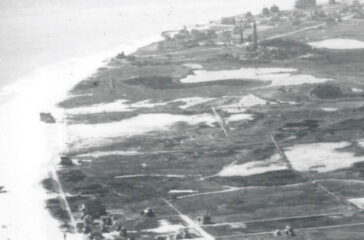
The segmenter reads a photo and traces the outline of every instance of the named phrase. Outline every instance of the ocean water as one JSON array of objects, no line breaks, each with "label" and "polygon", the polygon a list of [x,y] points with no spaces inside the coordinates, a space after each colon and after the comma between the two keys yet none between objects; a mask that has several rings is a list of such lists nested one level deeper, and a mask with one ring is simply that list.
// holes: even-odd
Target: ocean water
[{"label": "ocean water", "polygon": [[124,49],[131,50],[140,45],[150,41],[159,39],[161,31],[180,28],[185,25],[204,22],[226,16],[249,11],[258,12],[265,6],[269,6],[276,2],[282,9],[290,8],[295,0],[262,0],[253,2],[248,0],[120,0],[103,1],[99,0],[57,0],[9,0],[0,2],[0,87],[25,79],[40,69],[58,64],[64,66],[69,59],[91,57],[102,52],[107,52],[111,56]]}]

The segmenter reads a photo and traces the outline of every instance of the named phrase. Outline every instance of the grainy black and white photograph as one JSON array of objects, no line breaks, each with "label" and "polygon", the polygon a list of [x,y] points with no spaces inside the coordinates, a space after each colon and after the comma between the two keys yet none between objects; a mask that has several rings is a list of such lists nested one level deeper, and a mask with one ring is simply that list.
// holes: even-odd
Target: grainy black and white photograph
[{"label": "grainy black and white photograph", "polygon": [[0,8],[0,240],[324,240],[364,240],[364,1],[359,0],[30,0],[1,0]]}]

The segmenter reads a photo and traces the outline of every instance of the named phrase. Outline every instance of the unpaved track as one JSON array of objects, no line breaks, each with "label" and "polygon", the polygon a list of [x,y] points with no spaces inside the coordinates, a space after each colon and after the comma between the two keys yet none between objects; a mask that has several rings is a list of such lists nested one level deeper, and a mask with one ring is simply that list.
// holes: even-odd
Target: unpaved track
[{"label": "unpaved track", "polygon": [[271,40],[284,37],[296,34],[302,32],[310,30],[317,29],[321,27],[326,26],[326,23],[321,24],[307,27],[294,31],[286,33],[275,35],[271,37],[264,39],[267,40]]},{"label": "unpaved track", "polygon": [[[356,226],[364,226],[364,223],[355,223],[351,224],[346,224],[327,226],[318,227],[302,228],[295,229],[298,230],[304,231],[307,230],[312,230],[325,229],[340,228]],[[263,235],[272,234],[272,232],[260,232],[256,233],[250,233],[237,235],[223,236],[214,237],[217,239],[224,239],[240,237],[243,239],[244,239],[244,237],[250,236]]]},{"label": "unpaved track", "polygon": [[55,169],[54,171],[53,169],[52,174],[52,175],[57,184],[57,185],[59,192],[60,197],[61,197],[65,204],[65,206],[70,218],[71,226],[72,226],[74,231],[76,231],[76,222],[73,215],[69,204],[66,197],[65,193],[61,184],[59,180],[58,175]]},{"label": "unpaved track", "polygon": [[320,217],[327,216],[342,215],[340,214],[352,213],[348,211],[344,212],[339,212],[322,214],[310,215],[306,215],[289,217],[273,218],[269,219],[265,219],[253,220],[237,222],[229,222],[213,224],[205,225],[203,226],[220,226],[237,224],[242,223],[255,223],[264,222],[275,221],[288,220],[305,218]]},{"label": "unpaved track", "polygon": [[206,240],[215,240],[215,238],[204,230],[199,224],[192,220],[189,216],[185,215],[181,212],[172,204],[167,200],[165,199],[162,200],[178,213],[179,217],[183,220],[184,220],[187,225],[191,228],[195,230]]}]

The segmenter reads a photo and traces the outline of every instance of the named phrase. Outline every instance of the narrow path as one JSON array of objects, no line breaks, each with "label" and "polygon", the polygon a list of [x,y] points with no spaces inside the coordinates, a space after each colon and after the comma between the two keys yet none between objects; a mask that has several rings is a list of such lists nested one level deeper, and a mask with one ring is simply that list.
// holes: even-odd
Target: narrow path
[{"label": "narrow path", "polygon": [[[360,226],[364,226],[364,223],[354,223],[352,224],[344,224],[328,226],[315,227],[303,228],[299,228],[295,230],[310,230],[325,229],[340,228],[345,227]],[[214,237],[217,239],[224,239],[240,237],[255,236],[259,235],[263,235],[272,234],[271,230],[270,232],[265,232],[251,233],[235,235],[227,236],[220,236]]]},{"label": "narrow path", "polygon": [[271,138],[277,150],[277,151],[281,156],[282,160],[284,160],[287,164],[287,166],[299,176],[311,183],[318,189],[337,201],[342,203],[346,205],[349,209],[353,209],[360,210],[356,205],[350,202],[344,198],[333,192],[332,192],[322,185],[317,181],[308,176],[304,173],[295,169],[292,165],[291,162],[286,155],[283,150],[275,139],[273,135],[271,135]]},{"label": "narrow path", "polygon": [[[206,192],[193,194],[181,196],[177,198],[180,199],[195,197],[203,195],[208,195],[219,194],[223,193],[239,191],[243,190],[262,189],[272,188],[276,188],[276,186],[249,186],[245,187],[230,187],[227,189],[218,191]],[[303,182],[301,183],[297,183],[286,185],[281,186],[282,188],[287,187],[291,187],[303,185],[307,184],[307,182]]]},{"label": "narrow path", "polygon": [[63,201],[64,201],[66,209],[69,215],[71,224],[73,228],[74,231],[76,231],[76,222],[73,215],[69,204],[67,200],[66,195],[60,182],[56,170],[53,170],[51,174],[52,174],[53,177],[57,184],[57,186],[59,190],[59,194]]},{"label": "narrow path", "polygon": [[[184,51],[175,51],[173,52],[164,53],[156,54],[145,54],[135,55],[139,58],[146,57],[155,57],[168,56],[175,55],[186,54],[186,52]],[[203,52],[205,52],[217,50],[223,49],[226,47],[209,47],[211,48],[198,49],[194,49],[194,53]],[[187,54],[189,53],[188,51]]]},{"label": "narrow path", "polygon": [[364,181],[363,180],[347,179],[320,179],[315,181],[318,181],[316,182],[331,181],[335,181],[344,182],[355,183],[359,183],[364,184]]},{"label": "narrow path", "polygon": [[177,212],[180,218],[191,228],[195,230],[206,240],[215,240],[215,238],[204,230],[199,224],[192,220],[189,216],[185,215],[181,212],[171,203],[168,200],[164,199],[163,200],[164,202]]},{"label": "narrow path", "polygon": [[216,191],[206,192],[193,194],[177,197],[178,199],[182,199],[194,197],[206,195],[220,194],[223,193],[233,192],[242,190],[246,190],[262,188],[266,188],[266,186],[251,186],[249,187],[231,187],[227,189]]},{"label": "narrow path", "polygon": [[284,37],[296,34],[302,32],[315,29],[322,27],[326,25],[326,23],[322,23],[322,24],[306,27],[298,30],[286,33],[275,35],[271,37],[266,38],[265,40],[271,40]]},{"label": "narrow path", "polygon": [[208,226],[220,226],[236,224],[241,223],[245,223],[243,224],[250,223],[255,223],[264,222],[275,221],[288,220],[306,218],[318,217],[331,216],[344,214],[349,213],[351,212],[347,211],[345,212],[339,212],[322,214],[310,215],[295,216],[291,217],[287,217],[275,218],[267,219],[251,220],[247,221],[233,222],[220,223],[205,225]]},{"label": "narrow path", "polygon": [[188,176],[186,175],[177,175],[165,174],[167,175],[159,174],[137,174],[133,175],[125,175],[113,177],[119,179],[127,178],[131,178],[146,177],[160,177],[177,178],[185,178]]}]

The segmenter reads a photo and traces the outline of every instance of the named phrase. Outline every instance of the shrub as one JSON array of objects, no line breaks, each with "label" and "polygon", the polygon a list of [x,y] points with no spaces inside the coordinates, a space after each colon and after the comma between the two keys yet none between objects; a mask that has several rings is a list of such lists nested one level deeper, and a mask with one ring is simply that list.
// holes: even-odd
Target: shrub
[{"label": "shrub", "polygon": [[102,216],[106,215],[106,210],[105,206],[98,200],[96,199],[94,200],[90,200],[85,203],[85,214],[88,215],[92,216],[94,218],[98,218]]},{"label": "shrub", "polygon": [[341,90],[339,87],[328,84],[324,84],[326,85],[319,85],[312,90],[311,93],[313,95],[319,98],[324,99],[333,99],[342,97],[342,95],[343,95]]},{"label": "shrub", "polygon": [[83,171],[77,170],[71,170],[71,171],[63,173],[61,173],[61,175],[65,181],[70,182],[77,182],[82,181],[86,176],[81,172]]}]

